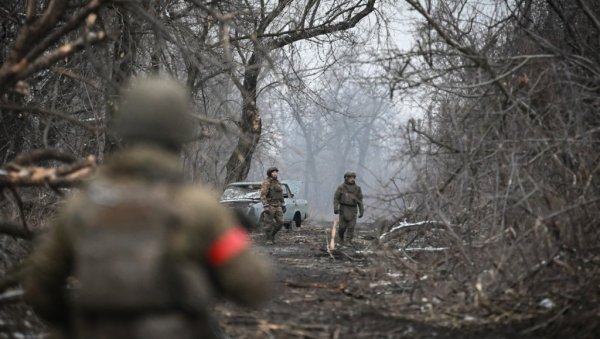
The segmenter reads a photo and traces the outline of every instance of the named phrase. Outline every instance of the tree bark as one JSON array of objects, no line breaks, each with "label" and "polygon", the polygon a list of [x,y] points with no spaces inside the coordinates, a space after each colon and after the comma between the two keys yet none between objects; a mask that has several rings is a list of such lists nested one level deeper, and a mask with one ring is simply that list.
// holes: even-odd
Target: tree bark
[{"label": "tree bark", "polygon": [[261,116],[257,106],[257,96],[258,78],[262,69],[262,58],[257,54],[261,51],[255,51],[249,61],[244,74],[244,78],[242,90],[242,117],[239,125],[240,135],[237,144],[226,165],[226,183],[237,181],[241,181],[245,179],[249,171],[253,155],[260,138],[262,127]]}]

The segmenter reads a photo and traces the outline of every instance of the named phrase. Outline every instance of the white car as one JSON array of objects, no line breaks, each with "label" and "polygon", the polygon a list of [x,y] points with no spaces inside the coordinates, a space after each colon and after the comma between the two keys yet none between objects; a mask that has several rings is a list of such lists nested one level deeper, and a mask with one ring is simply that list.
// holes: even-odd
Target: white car
[{"label": "white car", "polygon": [[[221,203],[226,206],[237,210],[245,214],[255,223],[261,228],[263,208],[260,199],[260,191],[262,182],[235,182],[226,186],[221,198]],[[300,227],[303,221],[308,217],[307,210],[307,200],[296,198],[294,193],[290,190],[290,186],[296,188],[301,186],[296,182],[281,181],[286,208],[283,218],[285,227],[289,228],[293,225]]]}]

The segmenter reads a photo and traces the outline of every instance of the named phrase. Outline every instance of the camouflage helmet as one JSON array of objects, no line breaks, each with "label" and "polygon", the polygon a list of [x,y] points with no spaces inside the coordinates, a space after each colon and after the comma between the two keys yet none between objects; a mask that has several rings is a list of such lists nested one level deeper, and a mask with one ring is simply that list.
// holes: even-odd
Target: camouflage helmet
[{"label": "camouflage helmet", "polygon": [[344,179],[348,177],[352,177],[356,178],[356,173],[351,171],[347,171],[344,175]]},{"label": "camouflage helmet", "polygon": [[171,148],[178,149],[183,143],[191,138],[193,125],[190,113],[191,99],[188,90],[178,82],[170,78],[153,76],[135,80],[124,92],[122,98],[117,107],[114,119],[111,126],[116,135],[127,141],[152,143]]},{"label": "camouflage helmet", "polygon": [[272,172],[277,171],[278,173],[278,168],[276,167],[271,167],[269,168],[268,168],[266,172],[268,177],[270,177],[272,173]]}]

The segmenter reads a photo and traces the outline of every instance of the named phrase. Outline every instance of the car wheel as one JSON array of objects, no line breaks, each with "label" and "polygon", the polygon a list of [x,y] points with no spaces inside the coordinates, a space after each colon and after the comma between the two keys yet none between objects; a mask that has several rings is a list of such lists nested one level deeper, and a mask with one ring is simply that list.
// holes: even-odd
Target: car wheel
[{"label": "car wheel", "polygon": [[293,222],[295,223],[296,227],[301,227],[302,219],[300,214],[298,213],[297,212],[294,216]]}]

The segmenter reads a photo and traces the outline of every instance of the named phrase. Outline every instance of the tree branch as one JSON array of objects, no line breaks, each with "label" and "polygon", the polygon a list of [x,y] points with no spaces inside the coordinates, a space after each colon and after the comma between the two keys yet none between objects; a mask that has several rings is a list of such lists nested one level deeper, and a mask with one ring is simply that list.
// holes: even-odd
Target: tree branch
[{"label": "tree branch", "polygon": [[97,166],[95,157],[90,155],[86,158],[73,163],[55,168],[48,168],[32,166],[27,167],[9,168],[4,171],[0,171],[0,187],[7,186],[11,187],[18,186],[31,186],[50,185],[54,187],[70,187],[90,177],[93,173]]},{"label": "tree branch", "polygon": [[95,12],[108,1],[106,0],[93,0],[75,14],[67,23],[51,33],[40,43],[29,50],[29,51],[24,58],[29,61],[33,60],[39,56],[54,43],[64,36],[78,27],[91,13]]},{"label": "tree branch", "polygon": [[67,43],[55,50],[37,59],[18,74],[14,74],[13,80],[21,80],[40,70],[47,68],[59,61],[81,50],[90,45],[98,44],[105,41],[107,36],[105,32],[102,31],[98,32],[91,32],[86,35],[88,36],[81,37],[74,41],[69,43]]},{"label": "tree branch", "polygon": [[10,111],[14,111],[22,113],[37,113],[37,114],[53,116],[70,122],[74,124],[84,128],[97,134],[102,130],[90,125],[66,114],[42,108],[38,107],[25,106],[21,106],[4,104],[0,104],[0,109]]},{"label": "tree branch", "polygon": [[293,32],[291,32],[285,36],[273,40],[269,45],[270,49],[277,49],[301,40],[309,39],[317,36],[336,32],[343,31],[353,27],[362,19],[374,11],[374,7],[376,0],[369,0],[364,9],[359,12],[355,15],[350,17],[346,20],[335,24],[327,25],[322,25],[311,28]]},{"label": "tree branch", "polygon": [[64,153],[56,149],[38,149],[25,154],[20,155],[8,163],[5,167],[18,166],[24,166],[32,164],[37,162],[49,160],[56,160],[68,163],[72,163],[75,162],[76,158],[69,154]]}]

